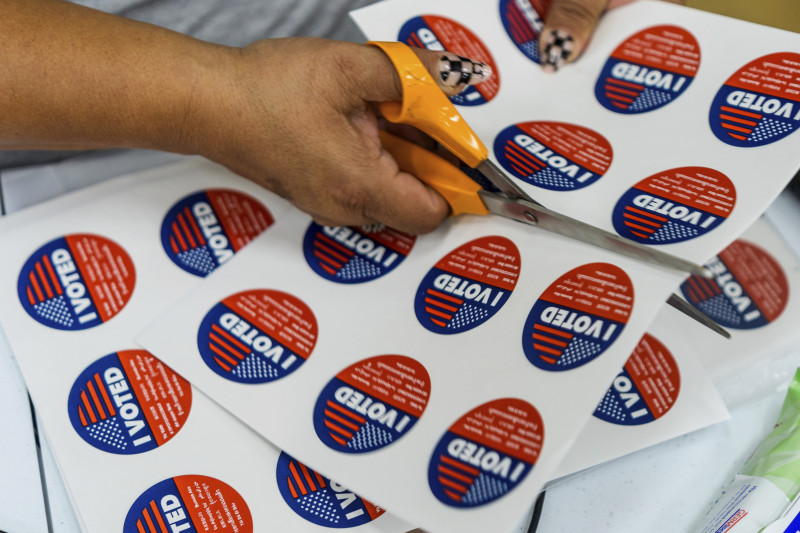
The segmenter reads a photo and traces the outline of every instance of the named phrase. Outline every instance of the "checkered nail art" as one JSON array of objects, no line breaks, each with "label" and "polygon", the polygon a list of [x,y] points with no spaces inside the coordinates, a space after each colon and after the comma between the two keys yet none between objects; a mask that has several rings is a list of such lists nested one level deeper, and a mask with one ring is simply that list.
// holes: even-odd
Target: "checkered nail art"
[{"label": "checkered nail art", "polygon": [[440,57],[439,66],[441,79],[444,85],[451,87],[463,87],[480,83],[484,81],[492,75],[492,70],[490,66],[482,62],[476,61],[447,52]]},{"label": "checkered nail art", "polygon": [[544,47],[542,57],[542,66],[546,71],[555,72],[568,60],[572,53],[575,45],[573,37],[567,32],[563,30],[551,30],[544,35]]}]

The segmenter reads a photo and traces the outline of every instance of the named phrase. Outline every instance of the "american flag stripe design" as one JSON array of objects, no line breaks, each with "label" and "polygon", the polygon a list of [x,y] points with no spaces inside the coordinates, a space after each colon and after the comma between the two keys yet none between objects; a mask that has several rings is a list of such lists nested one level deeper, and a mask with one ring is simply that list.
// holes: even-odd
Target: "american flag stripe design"
[{"label": "american flag stripe design", "polygon": [[721,127],[727,130],[728,135],[738,140],[742,141],[746,140],[757,126],[763,117],[763,115],[748,111],[727,106],[721,106],[719,117]]},{"label": "american flag stripe design", "polygon": [[63,288],[55,272],[49,257],[45,254],[34,264],[34,268],[30,272],[28,278],[28,284],[26,288],[26,292],[30,304],[35,305],[51,299],[55,297],[63,294]]},{"label": "american flag stripe design", "polygon": [[550,364],[554,364],[568,346],[574,335],[542,324],[536,323],[532,334],[533,342],[533,346],[541,359]]},{"label": "american flag stripe design", "polygon": [[703,301],[718,295],[722,292],[719,286],[712,280],[705,279],[695,275],[691,275],[684,284],[684,290],[688,293],[691,304],[697,304]]},{"label": "american flag stripe design", "polygon": [[625,211],[623,215],[624,223],[635,236],[645,239],[648,239],[669,220],[664,217],[630,206],[626,206]]},{"label": "american flag stripe design", "polygon": [[509,24],[511,36],[516,44],[520,44],[534,40],[538,37],[529,23],[515,0],[510,0],[507,4],[505,12]]},{"label": "american flag stripe design", "polygon": [[232,370],[251,353],[247,346],[235,338],[216,324],[212,324],[211,328],[212,330],[209,334],[209,349],[215,353],[214,359],[220,367],[229,372]]},{"label": "american flag stripe design", "polygon": [[330,274],[335,275],[355,254],[355,252],[341,245],[320,232],[317,232],[313,241],[314,253],[315,257],[319,260],[320,267]]},{"label": "american flag stripe design", "polygon": [[186,206],[177,216],[171,225],[170,245],[174,254],[207,245],[205,239],[197,223],[188,206]]},{"label": "american flag stripe design", "polygon": [[425,46],[424,45],[415,32],[412,32],[409,36],[407,40],[407,44],[413,47],[421,48],[425,48]]},{"label": "american flag stripe design", "polygon": [[610,99],[613,105],[619,108],[627,110],[630,106],[642,92],[646,88],[642,85],[633,83],[607,76],[604,88],[605,90],[605,96]]},{"label": "american flag stripe design", "polygon": [[458,460],[452,458],[441,454],[437,466],[437,480],[445,487],[444,491],[449,497],[455,501],[461,501],[480,474],[479,470]]},{"label": "american flag stripe design", "polygon": [[460,307],[464,304],[464,300],[430,288],[426,290],[425,304],[426,302],[425,310],[429,315],[429,319],[438,326],[442,327],[446,327]]},{"label": "american flag stripe design", "polygon": [[545,164],[516,144],[513,140],[509,139],[504,148],[504,154],[508,159],[511,166],[520,174],[524,176],[528,176],[545,168]]},{"label": "american flag stripe design", "polygon": [[304,464],[296,460],[292,460],[289,464],[290,476],[287,476],[287,484],[293,497],[297,498],[322,489],[327,486],[324,478],[317,472],[307,468]]},{"label": "american flag stripe design", "polygon": [[84,427],[97,422],[116,415],[114,405],[109,396],[106,387],[102,381],[99,373],[95,373],[86,383],[85,387],[81,391],[81,405],[78,406],[78,411],[81,422]]},{"label": "american flag stripe design", "polygon": [[[142,512],[142,518],[137,520],[137,528],[140,533],[169,533],[163,517],[154,500],[149,501],[149,510],[146,506]],[[150,512],[150,511],[152,511],[152,517]]]},{"label": "american flag stripe design", "polygon": [[359,432],[366,422],[365,418],[345,407],[328,400],[324,412],[324,423],[329,432],[329,436],[336,442],[341,445],[346,447],[349,441]]}]

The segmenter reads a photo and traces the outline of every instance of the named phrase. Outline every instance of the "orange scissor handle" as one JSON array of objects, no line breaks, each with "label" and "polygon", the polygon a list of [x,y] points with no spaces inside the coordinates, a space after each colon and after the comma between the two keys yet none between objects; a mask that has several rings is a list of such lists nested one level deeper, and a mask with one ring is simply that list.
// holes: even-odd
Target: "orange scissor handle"
[{"label": "orange scissor handle", "polygon": [[413,143],[383,131],[379,131],[382,146],[392,154],[401,170],[412,174],[442,195],[451,207],[451,216],[462,214],[471,214],[486,215],[490,213],[477,193],[483,188],[475,182],[455,166],[437,155]]},{"label": "orange scissor handle", "polygon": [[488,157],[488,150],[437,84],[435,78],[430,74],[410,47],[400,42],[381,42],[371,41],[366,43],[378,47],[390,58],[400,78],[403,90],[402,102],[381,102],[378,107],[388,121],[414,126],[432,137],[469,166],[474,168]]}]

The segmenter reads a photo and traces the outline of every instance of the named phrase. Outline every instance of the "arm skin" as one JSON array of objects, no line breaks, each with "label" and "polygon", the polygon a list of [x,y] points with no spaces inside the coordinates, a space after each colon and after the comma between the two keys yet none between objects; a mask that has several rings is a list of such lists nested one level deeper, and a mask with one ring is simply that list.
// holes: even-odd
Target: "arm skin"
[{"label": "arm skin", "polygon": [[0,28],[0,115],[0,149],[87,149],[120,147],[153,149],[204,156],[280,194],[324,224],[351,225],[381,222],[412,234],[431,231],[447,216],[448,207],[442,198],[411,175],[399,171],[394,160],[380,145],[372,102],[400,99],[400,85],[390,61],[376,47],[318,39],[277,39],[260,41],[241,49],[211,44],[171,31],[58,0],[4,0]]}]

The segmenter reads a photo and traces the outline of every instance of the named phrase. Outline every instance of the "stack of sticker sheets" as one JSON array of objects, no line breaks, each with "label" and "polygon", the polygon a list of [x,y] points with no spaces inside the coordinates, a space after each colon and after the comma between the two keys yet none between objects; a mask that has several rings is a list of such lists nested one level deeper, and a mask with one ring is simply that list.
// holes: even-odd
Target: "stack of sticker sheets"
[{"label": "stack of sticker sheets", "polygon": [[0,318],[33,397],[83,525],[88,532],[237,531],[313,531],[328,527],[387,532],[421,527],[432,533],[512,531],[546,481],[720,420],[726,412],[695,358],[710,335],[662,304],[675,289],[730,328],[753,326],[740,337],[789,337],[791,275],[782,282],[762,280],[765,265],[794,269],[777,241],[758,228],[749,248],[735,240],[752,225],[797,170],[800,133],[800,42],[799,36],[656,2],[640,2],[606,15],[582,60],[552,77],[540,72],[535,47],[543,6],[523,0],[465,6],[462,1],[386,1],[354,15],[370,38],[452,50],[493,64],[495,78],[454,98],[461,111],[493,151],[492,158],[543,204],[600,227],[697,262],[711,261],[716,280],[699,280],[497,217],[458,217],[427,236],[319,225],[275,196],[211,163],[194,160],[120,179],[5,220],[0,235],[6,254],[0,268]]}]

